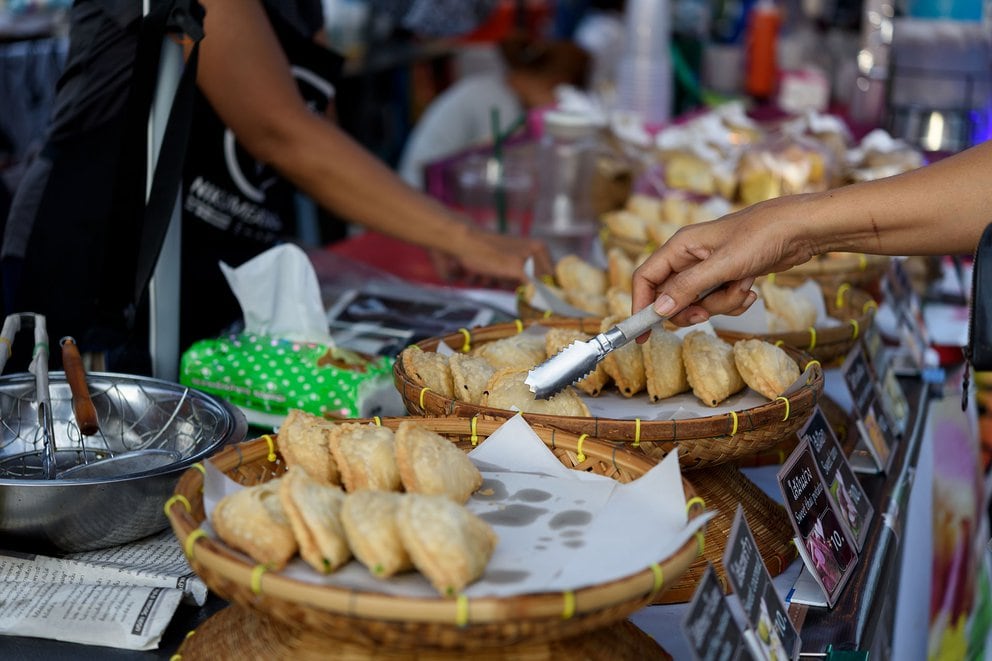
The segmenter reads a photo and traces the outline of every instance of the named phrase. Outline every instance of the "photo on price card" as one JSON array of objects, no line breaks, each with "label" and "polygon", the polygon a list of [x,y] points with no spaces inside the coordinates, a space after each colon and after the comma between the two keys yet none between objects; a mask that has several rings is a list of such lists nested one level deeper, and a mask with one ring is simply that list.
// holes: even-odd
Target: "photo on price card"
[{"label": "photo on price card", "polygon": [[829,606],[833,606],[854,569],[857,559],[854,541],[840,521],[818,471],[812,449],[808,443],[802,441],[783,466],[778,475],[781,490],[799,541],[799,549],[807,568],[822,588]]}]

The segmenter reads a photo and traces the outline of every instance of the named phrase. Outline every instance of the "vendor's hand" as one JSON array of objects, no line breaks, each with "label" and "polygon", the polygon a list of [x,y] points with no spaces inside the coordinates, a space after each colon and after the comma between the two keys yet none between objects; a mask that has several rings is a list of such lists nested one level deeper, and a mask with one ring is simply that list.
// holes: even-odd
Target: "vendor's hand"
[{"label": "vendor's hand", "polygon": [[[632,303],[635,311],[652,304],[661,315],[671,315],[674,323],[684,326],[702,322],[716,314],[741,315],[754,301],[757,295],[750,290],[755,277],[787,269],[807,261],[813,254],[807,243],[795,239],[802,233],[794,230],[803,219],[796,217],[797,206],[801,206],[800,195],[786,202],[772,200],[710,222],[683,227],[634,271],[632,286]],[[696,300],[703,291],[724,285],[701,300]]]},{"label": "vendor's hand", "polygon": [[[472,283],[481,286],[515,286],[525,280],[524,265],[528,257],[534,258],[535,277],[552,272],[552,263],[546,247],[542,242],[536,239],[474,230],[461,251],[448,254],[457,265],[458,269],[451,269],[451,263],[440,263],[448,276],[456,275],[459,268]],[[435,265],[439,267],[439,262],[435,259]]]}]

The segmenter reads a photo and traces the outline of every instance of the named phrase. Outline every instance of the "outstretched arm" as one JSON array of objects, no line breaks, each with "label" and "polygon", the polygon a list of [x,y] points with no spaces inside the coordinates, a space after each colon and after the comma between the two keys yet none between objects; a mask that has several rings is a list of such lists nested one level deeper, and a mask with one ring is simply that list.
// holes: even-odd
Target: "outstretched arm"
[{"label": "outstretched arm", "polygon": [[[663,314],[681,310],[673,320],[682,324],[696,323],[713,314],[740,313],[755,299],[749,289],[754,277],[785,270],[809,260],[812,256],[831,251],[840,251],[895,255],[957,254],[973,252],[984,227],[992,220],[992,142],[987,142],[922,168],[896,176],[812,194],[788,196],[763,202],[714,221],[682,228],[635,271],[633,282],[633,307],[636,311],[651,303]],[[731,285],[690,306],[699,293],[722,283]]]},{"label": "outstretched arm", "polygon": [[500,278],[521,279],[524,258],[533,254],[541,271],[550,271],[550,260],[541,243],[532,240],[482,233],[433,199],[407,186],[384,164],[338,128],[310,112],[296,88],[287,61],[258,0],[200,0],[206,9],[205,32],[200,54],[198,84],[216,112],[251,154],[272,166],[322,206],[364,226],[410,242],[450,254],[471,271]]}]

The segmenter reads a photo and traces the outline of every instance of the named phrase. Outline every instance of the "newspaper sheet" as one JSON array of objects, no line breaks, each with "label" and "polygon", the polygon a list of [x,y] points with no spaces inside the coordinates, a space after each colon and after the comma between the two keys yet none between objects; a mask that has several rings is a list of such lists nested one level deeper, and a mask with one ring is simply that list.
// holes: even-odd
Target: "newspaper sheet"
[{"label": "newspaper sheet", "polygon": [[165,532],[127,545],[57,557],[27,554],[0,550],[0,634],[49,638],[63,641],[138,650],[155,649],[181,601],[202,605],[207,595],[207,587],[192,571],[171,531]]}]

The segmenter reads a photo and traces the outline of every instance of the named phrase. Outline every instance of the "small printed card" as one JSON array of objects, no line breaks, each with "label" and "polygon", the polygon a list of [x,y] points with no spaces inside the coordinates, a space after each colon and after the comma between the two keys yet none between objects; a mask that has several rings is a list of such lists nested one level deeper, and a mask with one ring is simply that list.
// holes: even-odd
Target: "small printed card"
[{"label": "small printed card", "polygon": [[926,350],[929,345],[929,339],[926,331],[919,299],[901,260],[894,259],[881,282],[881,288],[885,301],[892,308],[897,320],[900,339],[900,346],[896,353],[895,360],[901,373],[916,374],[926,366]]},{"label": "small printed card", "polygon": [[862,548],[874,510],[861,484],[848,462],[828,421],[820,409],[816,407],[812,416],[798,433],[800,440],[810,445],[817,467],[841,525],[846,529],[859,552]]},{"label": "small printed card", "polygon": [[778,473],[778,479],[793,526],[797,533],[797,546],[806,567],[816,580],[823,592],[827,606],[832,607],[857,564],[857,553],[845,527],[841,523],[818,470],[811,446],[802,440]]},{"label": "small printed card", "polygon": [[714,572],[712,565],[708,565],[697,587],[682,623],[683,632],[696,661],[736,661],[743,658],[751,658],[745,653],[743,632],[735,617]]},{"label": "small printed card", "polygon": [[857,418],[857,425],[863,444],[873,459],[877,470],[882,472],[886,470],[891,456],[892,432],[882,411],[879,401],[877,380],[861,346],[856,344],[845,360],[841,368],[844,379],[853,401]]},{"label": "small printed card", "polygon": [[758,646],[765,659],[797,659],[800,642],[799,635],[789,617],[785,604],[776,590],[762,558],[752,533],[745,519],[742,508],[739,504],[723,558],[723,564],[734,593],[739,600],[749,627],[749,632],[753,633]]}]

